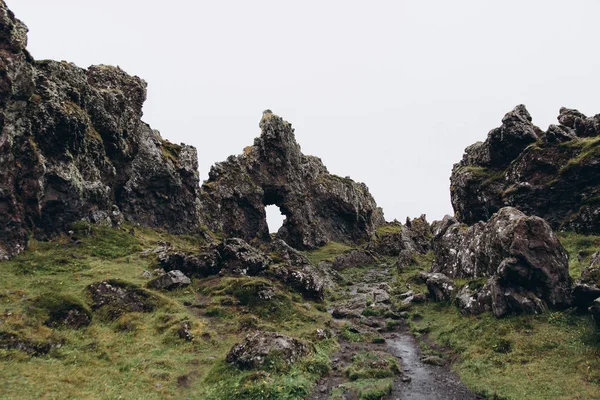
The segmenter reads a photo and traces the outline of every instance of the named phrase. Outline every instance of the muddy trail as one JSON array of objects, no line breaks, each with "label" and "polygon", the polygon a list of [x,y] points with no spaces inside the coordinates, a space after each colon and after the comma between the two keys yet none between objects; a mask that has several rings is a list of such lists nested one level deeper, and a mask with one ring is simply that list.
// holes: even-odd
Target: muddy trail
[{"label": "muddy trail", "polygon": [[438,400],[445,399],[468,400],[482,399],[466,388],[442,357],[423,354],[416,340],[409,330],[405,319],[408,314],[393,310],[390,299],[392,274],[389,267],[382,265],[368,270],[359,279],[355,276],[346,279],[346,284],[339,287],[331,303],[329,311],[333,314],[336,323],[333,328],[336,332],[340,345],[339,351],[331,356],[332,370],[329,375],[319,381],[309,399],[314,400],[351,400],[364,398]]}]

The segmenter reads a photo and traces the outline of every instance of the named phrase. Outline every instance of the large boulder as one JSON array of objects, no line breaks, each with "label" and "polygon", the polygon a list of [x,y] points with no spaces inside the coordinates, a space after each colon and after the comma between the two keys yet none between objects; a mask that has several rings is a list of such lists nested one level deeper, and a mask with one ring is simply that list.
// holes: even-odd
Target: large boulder
[{"label": "large boulder", "polygon": [[208,180],[203,184],[201,194],[202,206],[205,222],[212,230],[249,241],[253,239],[269,241],[270,235],[266,220],[265,206],[276,204],[287,218],[276,235],[296,249],[311,249],[320,247],[330,241],[349,243],[368,238],[383,221],[383,212],[377,206],[366,185],[330,174],[319,158],[304,155],[295,139],[294,130],[290,124],[267,110],[260,121],[261,135],[240,156],[230,156],[226,161],[216,164],[211,168]]},{"label": "large boulder", "polygon": [[119,68],[102,65],[82,69],[68,62],[35,61],[26,50],[27,29],[0,0],[0,259],[13,256],[23,250],[32,232],[39,240],[65,230],[72,222],[82,219],[100,223],[119,224],[123,219],[146,226],[164,228],[175,233],[190,233],[199,231],[198,204],[199,183],[196,151],[193,147],[169,143],[142,121],[142,106],[146,98],[146,83],[138,77],[129,75]]},{"label": "large boulder", "polygon": [[302,342],[294,338],[273,332],[256,332],[246,336],[243,341],[233,346],[226,357],[226,361],[242,369],[263,368],[269,368],[273,365],[280,367],[288,367],[309,353],[309,348]]},{"label": "large boulder", "polygon": [[[505,206],[487,222],[479,222],[471,227],[458,223],[450,224],[444,227],[440,223],[433,245],[435,257],[431,272],[442,273],[451,278],[491,278],[483,289],[491,295],[478,296],[474,293],[462,293],[461,303],[467,304],[477,296],[486,301],[491,298],[495,314],[501,316],[511,312],[540,312],[546,305],[553,308],[562,308],[571,304],[571,289],[572,283],[568,269],[568,255],[549,225],[540,217],[529,217],[515,208]],[[486,309],[483,305],[472,309]]]},{"label": "large boulder", "polygon": [[598,145],[600,140],[600,115],[587,117],[576,110],[562,108],[558,117],[559,125],[551,125],[546,132],[533,125],[529,114],[524,106],[518,106],[505,116],[500,127],[491,131],[486,141],[477,143],[467,148],[462,160],[454,166],[451,178],[451,199],[457,218],[468,225],[487,220],[504,206],[513,206],[528,214],[544,218],[554,229],[571,230],[583,233],[600,233],[600,153]]}]

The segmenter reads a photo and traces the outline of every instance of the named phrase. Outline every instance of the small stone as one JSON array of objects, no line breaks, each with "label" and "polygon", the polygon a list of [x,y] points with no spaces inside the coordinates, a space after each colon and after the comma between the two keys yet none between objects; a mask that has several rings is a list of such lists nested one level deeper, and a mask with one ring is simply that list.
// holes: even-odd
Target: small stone
[{"label": "small stone", "polygon": [[152,280],[148,282],[147,287],[154,289],[161,290],[172,290],[190,285],[192,281],[179,270],[173,270]]}]

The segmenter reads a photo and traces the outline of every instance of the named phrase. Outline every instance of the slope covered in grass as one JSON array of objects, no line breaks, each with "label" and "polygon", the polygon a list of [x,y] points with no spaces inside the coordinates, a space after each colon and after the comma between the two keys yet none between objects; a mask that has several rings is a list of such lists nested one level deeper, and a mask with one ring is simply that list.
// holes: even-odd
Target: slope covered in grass
[{"label": "slope covered in grass", "polygon": [[[143,271],[157,268],[156,255],[151,251],[160,242],[169,242],[180,249],[197,250],[205,241],[199,237],[174,236],[147,229],[135,228],[114,229],[79,224],[71,237],[64,236],[49,242],[31,242],[28,250],[13,260],[0,263],[2,282],[0,289],[0,398],[22,399],[41,398],[139,398],[152,399],[175,398],[222,399],[240,398],[255,399],[271,398],[302,399],[310,391],[316,379],[328,370],[328,354],[335,349],[336,341],[328,340],[319,342],[308,357],[288,370],[241,371],[225,363],[225,354],[252,329],[274,330],[312,343],[316,328],[323,327],[330,317],[319,304],[306,301],[280,284],[268,282],[275,290],[274,299],[266,305],[253,297],[253,289],[265,283],[266,279],[249,277],[215,277],[193,281],[191,286],[171,292],[147,291],[157,299],[154,312],[125,313],[114,319],[90,310],[90,299],[86,289],[91,283],[113,279],[143,290],[148,279],[142,276]],[[48,326],[49,314],[60,311],[63,304],[75,304],[93,316],[91,324],[78,330]],[[179,333],[184,323],[194,340],[185,340]]]}]

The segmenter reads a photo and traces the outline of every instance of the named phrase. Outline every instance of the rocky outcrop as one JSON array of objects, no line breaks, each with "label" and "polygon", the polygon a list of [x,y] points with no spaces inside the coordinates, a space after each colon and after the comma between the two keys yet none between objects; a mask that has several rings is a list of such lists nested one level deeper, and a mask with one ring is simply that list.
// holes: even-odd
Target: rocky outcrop
[{"label": "rocky outcrop", "polygon": [[295,138],[294,130],[290,124],[269,111],[265,111],[260,123],[261,135],[240,156],[232,156],[211,168],[208,180],[202,185],[201,200],[205,222],[212,230],[249,241],[256,239],[263,241],[270,240],[264,206],[276,204],[287,218],[276,235],[293,247],[299,249],[310,249],[319,247],[330,241],[349,243],[368,238],[383,221],[383,215],[364,184],[330,174],[319,158],[303,155]]},{"label": "rocky outcrop", "polygon": [[270,332],[257,332],[252,334],[247,335],[243,341],[233,346],[226,357],[226,361],[242,369],[281,367],[287,367],[296,362],[301,358],[309,353],[309,349],[305,344],[298,340],[278,333]]},{"label": "rocky outcrop", "polygon": [[[476,301],[491,301],[491,306],[497,317],[512,312],[540,312],[546,305],[553,308],[565,307],[571,303],[571,280],[568,269],[568,256],[550,227],[544,220],[538,217],[529,217],[515,208],[507,207],[502,209],[487,222],[479,222],[471,227],[458,223],[451,224],[451,219],[447,218],[446,223],[436,224],[436,236],[433,243],[435,260],[431,271],[435,273],[442,273],[451,278],[489,278],[488,282],[478,291],[460,292],[461,301],[464,305]],[[486,305],[470,307],[474,310],[484,310]]]},{"label": "rocky outcrop", "polygon": [[[313,266],[307,258],[282,240],[278,239],[266,245],[264,251],[254,247],[239,238],[229,238],[218,244],[212,243],[206,246],[197,253],[192,254],[166,247],[162,248],[158,253],[158,261],[165,270],[172,272],[177,270],[196,277],[205,277],[213,275],[246,276],[262,276],[277,280],[296,290],[308,299],[323,300],[324,291],[330,280],[326,276],[326,267],[320,268]],[[170,280],[162,276],[154,280],[162,282]]]},{"label": "rocky outcrop", "polygon": [[544,218],[555,229],[572,230],[583,233],[600,233],[600,146],[600,115],[589,118],[576,110],[562,108],[558,117],[559,125],[551,125],[545,133],[532,124],[530,116],[524,106],[520,105],[506,115],[502,121],[502,126],[490,132],[486,141],[477,143],[467,148],[462,160],[454,166],[451,178],[451,197],[456,216],[462,222],[469,224],[487,220],[503,206],[513,206],[528,214]]},{"label": "rocky outcrop", "polygon": [[125,313],[132,312],[151,312],[155,310],[159,303],[159,299],[149,292],[129,283],[114,279],[90,284],[87,288],[91,301],[91,306],[93,311],[100,312],[105,317],[109,319],[115,319]]},{"label": "rocky outcrop", "polygon": [[123,219],[151,227],[162,227],[176,233],[197,232],[199,224],[197,203],[199,188],[196,151],[193,147],[169,143],[141,120],[143,103],[146,97],[146,83],[138,77],[128,75],[119,68],[101,65],[83,69],[66,62],[36,61],[26,52],[27,29],[0,0],[0,222],[0,259],[12,256],[23,250],[31,232],[41,239],[65,230],[73,222],[83,218],[96,223],[119,224]]}]

